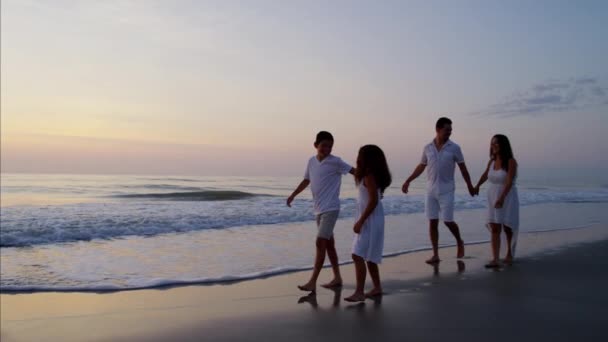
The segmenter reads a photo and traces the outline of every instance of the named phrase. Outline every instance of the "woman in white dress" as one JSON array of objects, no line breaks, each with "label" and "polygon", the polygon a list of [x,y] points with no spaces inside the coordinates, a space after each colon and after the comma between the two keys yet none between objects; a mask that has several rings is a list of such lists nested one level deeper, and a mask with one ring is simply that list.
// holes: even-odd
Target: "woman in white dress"
[{"label": "woman in white dress", "polygon": [[519,202],[517,190],[515,183],[518,165],[514,158],[511,146],[507,137],[498,133],[491,139],[490,154],[490,160],[484,173],[481,177],[475,189],[475,193],[479,193],[480,186],[489,179],[489,186],[487,191],[488,207],[487,226],[492,235],[491,243],[493,259],[485,266],[489,268],[495,268],[500,266],[499,259],[501,240],[500,233],[504,230],[507,242],[507,251],[504,262],[508,264],[512,263],[515,252],[519,227]]},{"label": "woman in white dress", "polygon": [[[382,261],[384,241],[384,211],[381,201],[384,191],[391,183],[391,176],[384,153],[377,145],[364,145],[359,151],[355,175],[355,179],[359,192],[357,207],[358,211],[357,220],[353,228],[355,234],[353,242],[352,253],[356,274],[356,291],[350,296],[344,299],[350,302],[359,302],[369,298],[382,295],[378,264]],[[366,274],[366,265],[373,283],[373,289],[364,294]]]}]

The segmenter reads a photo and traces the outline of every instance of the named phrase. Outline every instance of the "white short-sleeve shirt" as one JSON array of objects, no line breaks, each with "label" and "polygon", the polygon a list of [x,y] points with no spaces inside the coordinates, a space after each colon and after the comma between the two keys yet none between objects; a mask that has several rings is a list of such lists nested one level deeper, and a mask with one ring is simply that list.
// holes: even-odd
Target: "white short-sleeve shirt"
[{"label": "white short-sleeve shirt", "polygon": [[460,146],[450,140],[448,140],[438,152],[434,141],[425,146],[420,163],[427,166],[427,191],[436,195],[455,191],[455,186],[454,175],[456,163],[460,164],[465,162]]},{"label": "white short-sleeve shirt", "polygon": [[320,162],[315,155],[309,159],[304,178],[310,181],[310,184],[314,202],[314,210],[317,215],[322,213],[336,210],[340,210],[340,202],[339,198],[341,183],[341,176],[350,172],[352,166],[344,162],[341,158],[331,155],[329,155]]}]

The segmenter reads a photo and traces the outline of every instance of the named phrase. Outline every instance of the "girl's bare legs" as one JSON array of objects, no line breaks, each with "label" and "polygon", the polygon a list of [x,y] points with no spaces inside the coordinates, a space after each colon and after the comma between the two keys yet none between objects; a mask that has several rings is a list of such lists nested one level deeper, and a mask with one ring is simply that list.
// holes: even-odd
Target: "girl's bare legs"
[{"label": "girl's bare legs", "polygon": [[505,262],[508,263],[513,263],[512,247],[513,231],[510,227],[504,226],[505,236],[506,234],[507,249],[507,253],[505,258]]},{"label": "girl's bare legs", "polygon": [[380,281],[379,270],[378,264],[373,263],[368,261],[367,264],[367,268],[369,272],[374,286],[372,290],[368,291],[365,295],[367,297],[374,297],[382,294],[382,289]]},{"label": "girl's bare legs", "polygon": [[353,254],[352,257],[354,262],[356,275],[356,288],[355,293],[350,296],[345,298],[345,301],[352,302],[357,302],[364,301],[365,299],[364,289],[366,276],[366,268],[364,259],[358,256]]},{"label": "girl's bare legs", "polygon": [[491,241],[492,253],[493,259],[485,267],[498,267],[499,265],[500,240],[501,226],[500,224],[490,223],[491,231]]}]

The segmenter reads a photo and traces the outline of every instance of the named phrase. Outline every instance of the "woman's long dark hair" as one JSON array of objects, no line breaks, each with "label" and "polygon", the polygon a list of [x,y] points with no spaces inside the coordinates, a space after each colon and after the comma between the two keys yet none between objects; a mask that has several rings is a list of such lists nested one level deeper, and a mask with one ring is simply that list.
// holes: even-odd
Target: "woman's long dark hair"
[{"label": "woman's long dark hair", "polygon": [[490,157],[493,161],[498,157],[501,161],[501,168],[508,172],[509,165],[509,161],[514,158],[511,146],[508,138],[504,135],[500,134],[497,134],[493,136],[492,140],[496,139],[497,144],[499,145],[499,151],[498,156],[494,156],[492,151],[492,147],[490,147]]},{"label": "woman's long dark hair", "polygon": [[383,194],[386,188],[391,185],[392,179],[386,158],[382,150],[377,145],[366,145],[361,147],[358,154],[356,171],[355,174],[355,179],[357,186],[361,183],[365,176],[370,175],[374,177],[376,183],[382,194]]}]

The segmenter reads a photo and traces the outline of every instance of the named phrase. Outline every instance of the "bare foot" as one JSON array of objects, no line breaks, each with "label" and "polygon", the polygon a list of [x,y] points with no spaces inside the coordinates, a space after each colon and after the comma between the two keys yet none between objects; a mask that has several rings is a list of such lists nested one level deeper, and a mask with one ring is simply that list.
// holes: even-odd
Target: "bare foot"
[{"label": "bare foot", "polygon": [[441,261],[438,256],[434,256],[429,259],[425,261],[427,262],[425,263],[430,264],[436,264],[440,262]]},{"label": "bare foot", "polygon": [[330,282],[325,284],[320,285],[323,287],[329,289],[337,288],[342,286],[342,279],[338,278],[339,279],[334,279]]},{"label": "bare foot", "polygon": [[503,260],[503,261],[505,264],[510,265],[513,263],[513,257],[508,255]]},{"label": "bare foot", "polygon": [[361,302],[365,301],[366,298],[364,294],[362,293],[354,293],[354,294],[348,297],[344,298],[345,301],[350,302]]},{"label": "bare foot", "polygon": [[316,292],[316,286],[313,284],[308,283],[304,285],[298,285],[298,288],[303,291],[314,292]]},{"label": "bare foot", "polygon": [[457,258],[460,259],[464,257],[465,256],[465,252],[464,243],[465,242],[461,241],[458,243],[457,252]]},{"label": "bare foot", "polygon": [[383,294],[383,292],[381,288],[374,288],[366,293],[365,292],[365,297],[368,298],[372,298],[380,296],[384,295]]}]

